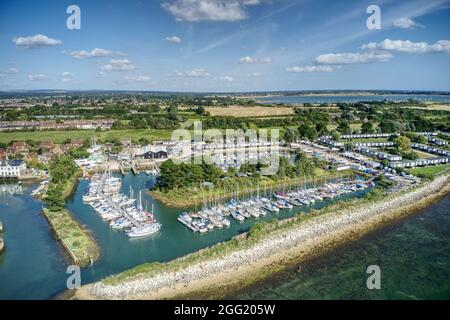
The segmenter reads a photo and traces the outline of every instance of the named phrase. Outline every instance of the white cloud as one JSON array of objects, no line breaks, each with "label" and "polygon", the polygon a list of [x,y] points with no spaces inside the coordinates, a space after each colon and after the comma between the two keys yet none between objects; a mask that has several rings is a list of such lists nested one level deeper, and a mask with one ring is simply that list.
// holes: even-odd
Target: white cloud
[{"label": "white cloud", "polygon": [[239,63],[245,64],[258,63],[269,63],[273,60],[271,58],[267,57],[257,58],[259,57],[257,57],[246,56],[239,59]]},{"label": "white cloud", "polygon": [[130,60],[126,59],[111,59],[108,64],[105,65],[101,67],[102,72],[103,71],[127,71],[134,70],[135,66]]},{"label": "white cloud", "polygon": [[62,44],[62,41],[50,38],[45,35],[39,34],[38,34],[34,36],[29,36],[23,37],[13,38],[13,42],[17,47],[32,48],[39,48],[58,45]]},{"label": "white cloud", "polygon": [[1,77],[8,75],[16,74],[20,71],[17,68],[13,67],[10,68],[4,71],[0,71],[0,76],[3,76]]},{"label": "white cloud", "polygon": [[176,36],[172,36],[170,37],[166,37],[165,40],[172,43],[181,43],[181,41],[182,41],[180,37]]},{"label": "white cloud", "polygon": [[171,2],[163,2],[162,7],[174,16],[177,21],[189,21],[193,22],[202,21],[235,21],[242,20],[247,18],[246,6],[256,5],[260,3],[260,0],[174,0]]},{"label": "white cloud", "polygon": [[105,57],[110,55],[112,51],[100,48],[96,48],[90,51],[90,52],[85,50],[73,51],[68,54],[71,56],[77,59],[91,58],[98,57]]},{"label": "white cloud", "polygon": [[176,75],[180,76],[195,77],[206,77],[210,76],[210,73],[206,72],[208,71],[202,68],[197,68],[199,69],[195,69],[188,71],[180,72],[176,72]]},{"label": "white cloud", "polygon": [[74,76],[74,73],[73,73],[66,71],[61,73],[62,77],[61,80],[63,82],[69,82],[71,81],[73,76]]},{"label": "white cloud", "polygon": [[327,66],[321,65],[319,66],[298,66],[290,67],[286,68],[286,72],[291,73],[305,73],[324,72],[332,72],[333,70],[334,69],[330,66]]},{"label": "white cloud", "polygon": [[378,43],[374,42],[369,43],[362,46],[363,49],[376,50],[394,51],[408,53],[450,53],[450,40],[440,40],[433,44],[429,44],[426,42],[412,42],[408,40],[394,40],[386,39],[383,41]]},{"label": "white cloud", "polygon": [[42,74],[31,74],[29,75],[28,76],[28,80],[31,81],[35,81],[46,80],[48,77],[46,75]]},{"label": "white cloud", "polygon": [[133,77],[129,76],[125,76],[124,79],[128,81],[137,82],[147,82],[151,80],[151,77],[147,76],[139,76]]},{"label": "white cloud", "polygon": [[415,22],[411,19],[407,17],[402,17],[393,21],[393,25],[398,28],[407,29],[413,28],[416,27],[424,27],[424,26]]},{"label": "white cloud", "polygon": [[230,76],[222,76],[224,77],[221,77],[218,79],[226,82],[233,82],[234,80],[234,78]]},{"label": "white cloud", "polygon": [[393,56],[389,53],[365,52],[360,53],[359,51],[355,53],[332,53],[319,55],[314,61],[318,64],[336,65],[349,64],[355,64],[377,62],[384,62],[389,61]]}]

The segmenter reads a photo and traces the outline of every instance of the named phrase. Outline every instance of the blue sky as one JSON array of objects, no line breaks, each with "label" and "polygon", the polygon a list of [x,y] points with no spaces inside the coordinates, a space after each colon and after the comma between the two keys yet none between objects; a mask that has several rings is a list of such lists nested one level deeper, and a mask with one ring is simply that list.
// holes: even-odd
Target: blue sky
[{"label": "blue sky", "polygon": [[[103,89],[183,91],[223,91],[369,89],[450,90],[450,0],[384,0],[380,1],[348,0],[344,1],[304,0],[184,0],[142,1],[134,0],[66,1],[60,0],[48,1],[1,0],[0,5],[0,90],[31,89]],[[81,8],[81,30],[70,30],[66,27],[67,7],[73,3]],[[369,5],[378,5],[381,10],[381,30],[369,30],[365,24],[369,15],[365,12]]]}]

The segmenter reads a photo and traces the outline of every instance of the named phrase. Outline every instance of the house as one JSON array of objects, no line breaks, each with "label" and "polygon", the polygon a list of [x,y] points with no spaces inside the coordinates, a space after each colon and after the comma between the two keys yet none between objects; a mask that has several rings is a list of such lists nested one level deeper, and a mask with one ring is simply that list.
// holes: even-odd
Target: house
[{"label": "house", "polygon": [[14,154],[24,152],[28,152],[28,151],[30,147],[26,142],[21,141],[17,141],[12,143],[11,146],[15,150]]},{"label": "house", "polygon": [[71,139],[70,141],[70,145],[73,147],[80,147],[84,145],[85,140],[83,139]]},{"label": "house", "polygon": [[26,165],[24,161],[20,160],[1,160],[0,163],[0,177],[7,178],[20,178],[21,176],[21,172],[26,169]]},{"label": "house", "polygon": [[46,163],[50,162],[53,156],[53,154],[49,152],[45,152],[40,155],[38,155],[38,161],[42,163]]},{"label": "house", "polygon": [[48,149],[46,150],[51,150],[54,146],[54,145],[53,141],[49,140],[47,140],[40,142],[40,143],[38,147],[41,148]]}]

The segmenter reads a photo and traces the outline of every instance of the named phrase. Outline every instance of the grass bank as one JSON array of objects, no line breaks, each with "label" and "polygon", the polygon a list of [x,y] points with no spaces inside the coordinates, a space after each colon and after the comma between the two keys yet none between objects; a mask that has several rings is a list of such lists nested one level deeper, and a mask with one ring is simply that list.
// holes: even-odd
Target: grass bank
[{"label": "grass bank", "polygon": [[328,172],[321,169],[316,169],[314,177],[306,179],[300,178],[281,180],[275,180],[265,177],[261,177],[257,180],[252,178],[240,178],[240,185],[231,185],[218,188],[207,189],[193,188],[194,187],[174,189],[169,191],[151,190],[150,193],[152,197],[170,207],[180,208],[184,208],[198,205],[202,205],[205,200],[213,199],[216,200],[226,200],[231,198],[236,195],[241,196],[257,192],[259,184],[259,191],[263,193],[268,190],[278,189],[284,187],[288,188],[294,186],[313,182],[320,183],[324,181],[340,177],[345,177],[357,174],[351,170],[346,170],[338,172]]},{"label": "grass bank", "polygon": [[419,167],[408,170],[407,171],[412,174],[418,176],[438,176],[444,174],[449,173],[450,169],[450,164],[444,164],[440,165],[423,167]]},{"label": "grass bank", "polygon": [[45,208],[44,207],[43,213],[50,225],[56,237],[61,243],[64,248],[65,248],[71,259],[76,265],[85,266],[98,259],[100,252],[98,246],[90,233],[77,222],[67,210],[62,210],[57,212],[53,212]]},{"label": "grass bank", "polygon": [[[97,260],[100,255],[100,249],[94,238],[87,229],[82,226],[72,215],[68,210],[64,209],[53,211],[43,207],[43,214],[49,223],[56,237],[68,254],[72,262],[80,266],[85,266]],[[59,185],[62,189],[62,195],[65,200],[74,192],[78,183],[78,180],[82,173],[80,169],[70,179]]]}]

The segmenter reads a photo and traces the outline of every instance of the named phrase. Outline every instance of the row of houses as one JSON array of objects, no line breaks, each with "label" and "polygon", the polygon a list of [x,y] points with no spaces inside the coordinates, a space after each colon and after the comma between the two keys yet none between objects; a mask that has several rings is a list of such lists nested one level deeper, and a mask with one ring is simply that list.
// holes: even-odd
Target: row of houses
[{"label": "row of houses", "polygon": [[167,146],[161,145],[149,145],[141,147],[135,147],[123,148],[121,152],[117,155],[109,155],[110,159],[124,160],[143,159],[166,159],[169,155],[169,151]]},{"label": "row of houses", "polygon": [[400,162],[394,161],[396,162],[391,162],[387,165],[391,168],[411,168],[421,166],[435,165],[442,164],[450,163],[450,157],[440,157],[438,158],[422,159],[412,160]]},{"label": "row of houses", "polygon": [[411,143],[411,147],[415,149],[416,149],[430,153],[439,155],[444,156],[450,156],[450,151],[422,144],[416,143]]},{"label": "row of houses", "polygon": [[375,133],[371,134],[367,133],[365,134],[349,134],[341,135],[341,138],[344,139],[355,139],[374,138],[388,138],[392,136],[399,136],[399,133]]},{"label": "row of houses", "polygon": [[101,119],[97,120],[65,120],[61,121],[53,120],[31,121],[0,121],[0,131],[28,130],[53,130],[76,129],[86,130],[101,129],[111,129],[111,128],[115,120],[107,119]]},{"label": "row of houses", "polygon": [[390,147],[394,146],[394,142],[359,142],[352,144],[356,147]]},{"label": "row of houses", "polygon": [[[363,134],[347,134],[341,135],[342,140],[343,139],[358,139],[377,138],[388,138],[393,136],[397,136],[401,135],[398,133],[365,133]],[[439,134],[436,132],[413,132],[417,135],[432,137],[432,136],[436,136]],[[332,137],[328,135],[321,137],[327,139],[332,139]]]},{"label": "row of houses", "polygon": [[428,142],[439,146],[445,146],[449,143],[447,141],[433,137],[429,137],[428,140]]},{"label": "row of houses", "polygon": [[390,154],[376,150],[364,147],[355,147],[354,150],[355,151],[368,156],[376,158],[381,160],[396,161],[401,161],[402,157],[400,155],[396,155]]},{"label": "row of houses", "polygon": [[[389,147],[394,146],[394,142],[356,142],[358,143],[353,143],[353,146],[358,147]],[[330,138],[324,137],[322,137],[318,140],[323,144],[333,147],[338,148],[343,147],[345,144],[342,142],[337,142]]]},{"label": "row of houses", "polygon": [[344,144],[343,142],[339,142],[335,141],[330,137],[326,136],[322,136],[324,137],[319,138],[319,142],[328,146],[336,148],[339,148],[344,146]]}]

